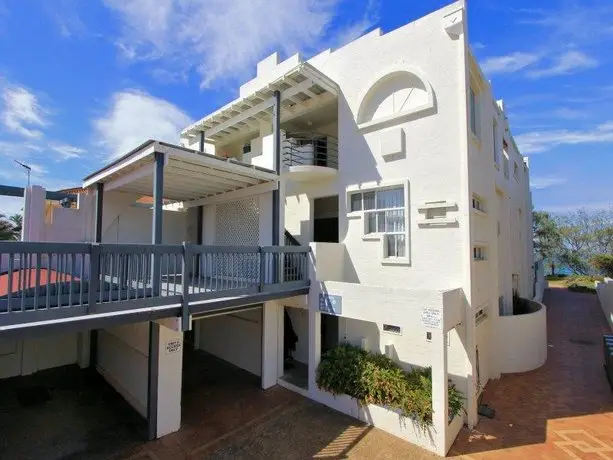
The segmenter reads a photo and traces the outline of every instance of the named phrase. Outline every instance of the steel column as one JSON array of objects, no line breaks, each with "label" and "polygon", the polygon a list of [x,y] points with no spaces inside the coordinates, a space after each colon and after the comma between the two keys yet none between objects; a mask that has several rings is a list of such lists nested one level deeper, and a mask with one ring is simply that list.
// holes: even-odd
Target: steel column
[{"label": "steel column", "polygon": [[204,146],[205,136],[205,132],[203,131],[200,132],[200,137],[199,150],[200,152],[204,152]]},{"label": "steel column", "polygon": [[[280,118],[281,104],[280,95],[280,91],[275,90],[273,95],[274,101],[272,111],[272,123],[273,145],[273,151],[275,159],[275,170],[279,176],[281,172],[281,141]],[[272,192],[272,223],[273,227],[272,232],[272,245],[277,247],[280,243],[280,196],[279,187]]]},{"label": "steel column", "polygon": [[148,374],[147,397],[147,412],[148,434],[148,440],[154,440],[157,436],[158,388],[159,366],[159,357],[160,325],[154,321],[149,321],[149,338],[148,361]]},{"label": "steel column", "polygon": [[[161,244],[163,235],[163,210],[164,166],[164,154],[160,152],[155,152],[155,165],[153,181],[153,203],[152,226],[152,244]],[[153,265],[152,270],[152,287],[154,296],[159,295],[160,287],[161,263],[161,257],[155,254],[152,261]]]},{"label": "steel column", "polygon": [[95,217],[94,238],[95,243],[101,243],[102,235],[102,227],[103,209],[104,183],[96,183],[95,200]]}]

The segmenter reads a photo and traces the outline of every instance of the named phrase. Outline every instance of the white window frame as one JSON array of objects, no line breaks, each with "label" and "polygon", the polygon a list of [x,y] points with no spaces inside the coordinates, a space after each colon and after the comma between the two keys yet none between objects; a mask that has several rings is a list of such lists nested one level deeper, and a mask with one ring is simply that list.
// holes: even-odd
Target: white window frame
[{"label": "white window frame", "polygon": [[[384,265],[410,265],[410,248],[409,231],[410,225],[409,186],[408,181],[397,180],[399,181],[383,181],[379,183],[369,183],[347,188],[347,216],[349,219],[358,218],[362,218],[362,240],[367,241],[375,241],[379,240],[381,243],[381,263]],[[404,195],[404,206],[396,208],[387,208],[384,210],[377,209],[369,210],[364,210],[363,203],[363,198],[360,209],[353,211],[351,207],[352,196],[359,193],[362,194],[371,192],[375,192],[375,204],[376,202],[376,192],[388,190],[402,187]],[[405,230],[402,232],[377,232],[367,233],[367,214],[393,210],[402,210],[404,214],[404,226]],[[405,241],[405,255],[401,257],[391,256],[387,256],[387,240],[386,235],[397,235],[399,234],[404,235]]]}]

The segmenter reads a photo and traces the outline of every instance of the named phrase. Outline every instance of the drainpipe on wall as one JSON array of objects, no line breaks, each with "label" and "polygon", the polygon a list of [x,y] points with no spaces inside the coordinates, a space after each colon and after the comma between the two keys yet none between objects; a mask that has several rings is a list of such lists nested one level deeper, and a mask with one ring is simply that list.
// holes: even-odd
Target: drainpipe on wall
[{"label": "drainpipe on wall", "polygon": [[[280,112],[281,108],[280,101],[280,91],[275,90],[273,96],[274,100],[272,116],[273,146],[273,151],[275,159],[275,169],[280,180],[281,166],[281,143],[280,120]],[[272,223],[273,227],[272,232],[272,245],[277,247],[280,243],[280,191],[278,186],[277,189],[272,192],[273,209],[272,210]]]}]

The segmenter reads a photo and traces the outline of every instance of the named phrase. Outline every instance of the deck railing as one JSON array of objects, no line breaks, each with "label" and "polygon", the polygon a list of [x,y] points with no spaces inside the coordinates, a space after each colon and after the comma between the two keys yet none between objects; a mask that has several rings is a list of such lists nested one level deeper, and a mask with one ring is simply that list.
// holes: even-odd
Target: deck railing
[{"label": "deck railing", "polygon": [[0,242],[0,326],[35,321],[42,321],[96,313],[120,312],[126,310],[175,304],[183,306],[184,320],[188,317],[190,304],[218,298],[279,291],[308,285],[308,247],[282,246],[276,247],[173,245],[4,242]]},{"label": "deck railing", "polygon": [[283,163],[286,167],[297,166],[319,166],[338,169],[338,140],[332,136],[312,134],[312,133],[288,134],[288,136],[283,143]]}]

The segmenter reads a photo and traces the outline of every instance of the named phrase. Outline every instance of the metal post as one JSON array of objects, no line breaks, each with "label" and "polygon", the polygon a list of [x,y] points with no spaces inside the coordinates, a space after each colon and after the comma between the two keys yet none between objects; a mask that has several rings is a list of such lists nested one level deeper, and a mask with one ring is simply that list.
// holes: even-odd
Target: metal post
[{"label": "metal post", "polygon": [[95,200],[95,213],[94,242],[101,243],[102,233],[103,204],[104,188],[104,183],[96,183]]},{"label": "metal post", "polygon": [[[273,95],[274,99],[272,118],[273,146],[273,151],[275,159],[275,169],[277,174],[280,175],[281,171],[281,142],[280,119],[281,102],[280,99],[280,91],[275,90]],[[279,188],[278,188],[272,192],[273,207],[272,214],[272,223],[273,227],[272,232],[272,246],[278,246],[280,242],[280,211],[279,207],[280,205]]]},{"label": "metal post", "polygon": [[[94,241],[96,245],[92,245],[92,249],[90,253],[90,262],[88,296],[88,311],[93,313],[98,292],[104,285],[99,283],[100,255],[100,250],[97,244],[101,244],[102,235],[104,184],[97,182],[95,192],[95,211],[94,234]],[[91,368],[95,369],[97,365],[98,337],[98,331],[94,329],[90,331],[90,359],[89,364]]]},{"label": "metal post", "polygon": [[148,369],[147,400],[147,412],[148,434],[148,439],[153,440],[157,438],[158,385],[159,369],[159,354],[160,332],[160,325],[154,321],[149,321],[149,328]]},{"label": "metal post", "polygon": [[[163,207],[164,154],[160,152],[155,152],[155,165],[153,183],[153,203],[152,226],[152,244],[157,245],[162,243],[163,219]],[[158,296],[160,292],[160,281],[161,265],[160,267],[161,258],[159,254],[154,254],[152,262],[153,263],[152,272],[152,287],[154,296]]]},{"label": "metal post", "polygon": [[200,134],[200,139],[199,150],[200,152],[204,152],[204,151],[205,131],[201,131]]}]

